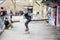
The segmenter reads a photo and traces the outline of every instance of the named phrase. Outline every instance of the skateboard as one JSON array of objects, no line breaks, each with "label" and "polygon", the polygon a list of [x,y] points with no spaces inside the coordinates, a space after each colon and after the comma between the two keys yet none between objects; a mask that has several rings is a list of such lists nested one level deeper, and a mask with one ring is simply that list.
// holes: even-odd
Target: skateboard
[{"label": "skateboard", "polygon": [[30,34],[30,31],[26,31],[25,34]]}]

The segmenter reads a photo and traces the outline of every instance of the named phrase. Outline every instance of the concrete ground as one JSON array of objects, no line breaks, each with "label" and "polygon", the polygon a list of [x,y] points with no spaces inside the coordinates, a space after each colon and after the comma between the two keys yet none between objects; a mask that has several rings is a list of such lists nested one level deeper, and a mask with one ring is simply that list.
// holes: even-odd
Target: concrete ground
[{"label": "concrete ground", "polygon": [[57,35],[56,30],[54,26],[50,26],[46,23],[45,22],[41,22],[37,21],[39,22],[36,21],[32,22],[34,21],[30,22],[29,26],[30,30],[30,34],[25,34],[26,32],[25,33],[25,28],[24,23],[21,22],[13,23],[14,27],[13,29],[5,30],[1,36],[0,35],[0,40],[58,40],[57,37]]}]

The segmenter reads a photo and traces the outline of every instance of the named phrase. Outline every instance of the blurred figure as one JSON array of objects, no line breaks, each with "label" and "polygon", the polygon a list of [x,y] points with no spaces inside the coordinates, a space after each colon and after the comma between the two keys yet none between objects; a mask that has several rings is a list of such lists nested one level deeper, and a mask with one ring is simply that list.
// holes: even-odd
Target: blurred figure
[{"label": "blurred figure", "polygon": [[25,23],[26,30],[24,31],[29,31],[29,27],[28,26],[29,22],[31,22],[32,14],[31,10],[28,10],[28,13],[24,14],[23,14],[27,20]]},{"label": "blurred figure", "polygon": [[8,18],[8,19],[10,23],[10,10],[6,10],[7,12],[6,16],[4,17]]},{"label": "blurred figure", "polygon": [[13,23],[12,19],[13,13],[10,9],[10,19],[11,23]]},{"label": "blurred figure", "polygon": [[3,8],[5,7],[1,7],[0,11],[4,13],[0,16],[4,16],[5,17],[7,13],[7,11]]},{"label": "blurred figure", "polygon": [[0,30],[4,29],[3,28],[4,22],[4,20],[2,16],[3,12],[0,12]]},{"label": "blurred figure", "polygon": [[7,17],[9,21],[10,22],[12,23],[12,14],[13,14],[11,10],[7,10],[6,18]]},{"label": "blurred figure", "polygon": [[8,29],[9,27],[13,28],[13,25],[9,22],[8,18],[5,18],[5,22],[4,20],[5,25],[5,29]]},{"label": "blurred figure", "polygon": [[5,12],[3,7],[1,7],[0,14],[0,29],[3,30],[4,26],[4,20]]},{"label": "blurred figure", "polygon": [[47,15],[48,20],[45,22],[49,23],[51,15],[51,10],[50,8],[47,12],[46,17]]},{"label": "blurred figure", "polygon": [[31,15],[32,17],[31,9],[30,11],[29,9],[27,14],[25,14],[25,17],[27,20],[25,24],[26,28],[26,31],[29,31],[29,29],[28,25],[31,20]]}]

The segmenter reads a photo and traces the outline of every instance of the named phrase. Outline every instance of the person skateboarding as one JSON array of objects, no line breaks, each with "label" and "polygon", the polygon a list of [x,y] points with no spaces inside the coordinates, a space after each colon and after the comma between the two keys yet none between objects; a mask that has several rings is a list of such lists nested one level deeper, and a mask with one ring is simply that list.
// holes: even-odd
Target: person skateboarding
[{"label": "person skateboarding", "polygon": [[28,28],[29,21],[30,23],[32,18],[32,14],[31,10],[28,10],[28,12],[24,14],[25,13],[21,13],[24,15],[27,20],[25,23],[25,27],[26,27],[25,31],[29,33],[30,33],[29,30],[29,26]]}]

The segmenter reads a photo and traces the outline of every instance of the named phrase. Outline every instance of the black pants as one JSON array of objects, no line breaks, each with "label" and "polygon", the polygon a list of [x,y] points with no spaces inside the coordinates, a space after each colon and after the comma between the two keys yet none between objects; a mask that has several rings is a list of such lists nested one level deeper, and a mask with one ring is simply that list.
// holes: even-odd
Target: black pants
[{"label": "black pants", "polygon": [[25,23],[26,29],[28,29],[29,31],[28,23],[32,21],[31,20],[27,20]]}]

